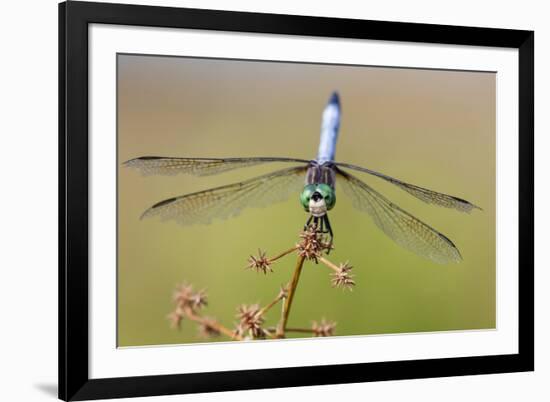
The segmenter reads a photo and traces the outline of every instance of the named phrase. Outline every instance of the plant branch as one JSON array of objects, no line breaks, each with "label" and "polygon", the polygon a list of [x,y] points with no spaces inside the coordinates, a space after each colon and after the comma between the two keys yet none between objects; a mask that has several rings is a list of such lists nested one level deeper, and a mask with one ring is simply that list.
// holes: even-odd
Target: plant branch
[{"label": "plant branch", "polygon": [[286,327],[288,320],[293,299],[295,294],[299,279],[303,266],[304,262],[306,258],[304,255],[299,255],[296,264],[293,276],[288,291],[288,296],[285,300],[284,306],[283,307],[282,318],[277,332],[277,336],[281,338],[284,337]]},{"label": "plant branch", "polygon": [[341,270],[340,267],[339,267],[327,259],[322,256],[318,257],[319,258],[317,259],[328,267],[336,272],[338,272]]},{"label": "plant branch", "polygon": [[267,305],[261,309],[258,313],[258,315],[262,316],[263,315],[266,313],[283,298],[282,294],[280,293],[276,298]]},{"label": "plant branch", "polygon": [[312,333],[316,332],[312,329],[310,328],[286,328],[286,332],[290,332],[305,333]]},{"label": "plant branch", "polygon": [[226,327],[216,321],[212,321],[208,320],[201,316],[196,314],[191,308],[185,308],[185,317],[193,321],[197,322],[201,324],[210,326],[217,331],[224,334],[232,339],[238,340],[242,340],[242,337]]},{"label": "plant branch", "polygon": [[295,246],[273,257],[269,258],[269,262],[273,262],[295,251],[299,247]]}]

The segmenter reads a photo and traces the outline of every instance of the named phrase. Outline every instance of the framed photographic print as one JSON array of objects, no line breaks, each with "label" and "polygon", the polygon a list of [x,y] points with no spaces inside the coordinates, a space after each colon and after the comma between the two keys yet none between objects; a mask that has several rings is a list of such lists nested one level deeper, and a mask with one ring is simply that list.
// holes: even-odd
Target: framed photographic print
[{"label": "framed photographic print", "polygon": [[533,196],[534,32],[527,31],[81,2],[59,4],[60,60],[60,199],[59,398],[77,400],[523,371],[533,370]]}]

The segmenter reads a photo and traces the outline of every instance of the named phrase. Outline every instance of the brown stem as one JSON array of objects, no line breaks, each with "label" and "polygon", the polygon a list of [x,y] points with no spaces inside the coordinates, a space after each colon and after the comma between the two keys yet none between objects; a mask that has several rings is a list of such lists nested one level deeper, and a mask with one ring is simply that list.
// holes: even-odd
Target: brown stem
[{"label": "brown stem", "polygon": [[216,321],[207,320],[201,316],[197,315],[191,308],[186,308],[184,312],[186,317],[191,320],[199,323],[207,325],[213,328],[217,331],[224,334],[232,339],[238,340],[242,340],[242,337],[226,327]]},{"label": "brown stem", "polygon": [[305,328],[286,328],[286,331],[289,332],[307,333],[313,333],[314,331],[313,329]]},{"label": "brown stem", "polygon": [[271,330],[266,330],[266,335],[271,339],[277,339],[277,336],[274,330],[270,331]]},{"label": "brown stem", "polygon": [[273,257],[269,258],[269,262],[273,262],[293,252],[297,249],[297,246],[294,246],[294,247],[279,254]]},{"label": "brown stem", "polygon": [[260,310],[257,314],[259,316],[261,316],[268,312],[270,309],[282,299],[281,295],[278,295],[276,298],[267,305]]},{"label": "brown stem", "polygon": [[285,300],[282,314],[282,318],[277,331],[277,335],[280,339],[284,337],[285,331],[289,316],[292,303],[296,290],[305,259],[306,256],[300,255],[297,260],[297,261],[292,279],[288,292],[288,296]]},{"label": "brown stem", "polygon": [[317,258],[320,261],[328,267],[337,272],[341,271],[340,270],[340,267],[339,267],[327,259],[321,256]]}]

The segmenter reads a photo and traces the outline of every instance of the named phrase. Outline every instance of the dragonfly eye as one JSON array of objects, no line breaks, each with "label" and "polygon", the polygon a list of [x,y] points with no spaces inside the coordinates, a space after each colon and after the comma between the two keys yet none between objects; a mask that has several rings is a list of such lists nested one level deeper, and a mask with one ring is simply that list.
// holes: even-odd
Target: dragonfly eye
[{"label": "dragonfly eye", "polygon": [[316,192],[316,186],[312,184],[310,184],[305,186],[300,196],[300,201],[302,206],[306,212],[309,212],[309,204],[310,200],[315,192]]},{"label": "dragonfly eye", "polygon": [[336,200],[335,192],[333,188],[330,186],[326,184],[319,184],[316,190],[316,192],[320,193],[323,198],[325,202],[328,211],[334,207]]}]

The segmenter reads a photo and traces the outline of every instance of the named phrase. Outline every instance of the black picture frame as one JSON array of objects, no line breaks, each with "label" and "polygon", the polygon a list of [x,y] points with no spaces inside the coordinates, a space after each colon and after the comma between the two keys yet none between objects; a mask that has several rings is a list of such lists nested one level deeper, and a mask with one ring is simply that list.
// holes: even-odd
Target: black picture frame
[{"label": "black picture frame", "polygon": [[[391,22],[281,15],[71,1],[59,4],[59,398],[66,400],[81,400],[251,389],[435,377],[527,371],[534,371],[534,31]],[[515,48],[519,53],[519,184],[519,342],[517,354],[403,361],[288,368],[97,379],[89,379],[88,318],[88,123],[88,26],[92,23],[296,35]]]}]

